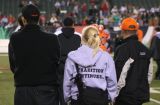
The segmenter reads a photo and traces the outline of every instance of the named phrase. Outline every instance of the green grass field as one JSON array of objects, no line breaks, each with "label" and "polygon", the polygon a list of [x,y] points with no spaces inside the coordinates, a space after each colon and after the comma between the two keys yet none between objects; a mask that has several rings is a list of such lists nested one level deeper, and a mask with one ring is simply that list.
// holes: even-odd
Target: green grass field
[{"label": "green grass field", "polygon": [[[0,105],[13,105],[14,89],[15,89],[14,86],[13,79],[13,75],[10,71],[9,69],[8,56],[5,55],[7,54],[0,54]],[[148,103],[143,104],[146,105],[160,105],[160,93],[151,93],[151,98],[155,100],[156,100],[156,102],[152,101]],[[153,80],[151,86],[153,88],[155,88],[155,90],[160,92],[160,80]],[[154,69],[156,68],[154,64]]]},{"label": "green grass field", "polygon": [[9,69],[9,61],[8,63],[9,60],[7,54],[0,54],[0,70],[3,69],[4,70],[5,69]]}]

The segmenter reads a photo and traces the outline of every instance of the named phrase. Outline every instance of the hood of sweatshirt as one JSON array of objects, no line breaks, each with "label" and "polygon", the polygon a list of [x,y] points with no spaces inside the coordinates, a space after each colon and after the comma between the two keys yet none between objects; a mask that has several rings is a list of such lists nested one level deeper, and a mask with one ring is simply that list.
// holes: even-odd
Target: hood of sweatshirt
[{"label": "hood of sweatshirt", "polygon": [[89,47],[86,45],[82,45],[82,46],[77,49],[78,50],[73,51],[68,54],[68,58],[69,58],[73,61],[79,65],[83,66],[84,67],[92,66],[95,65],[98,60],[101,56],[102,55],[102,51],[100,49],[94,57],[93,54],[93,49]]},{"label": "hood of sweatshirt", "polygon": [[75,31],[74,28],[62,28],[63,35],[67,38],[69,38],[73,36]]}]

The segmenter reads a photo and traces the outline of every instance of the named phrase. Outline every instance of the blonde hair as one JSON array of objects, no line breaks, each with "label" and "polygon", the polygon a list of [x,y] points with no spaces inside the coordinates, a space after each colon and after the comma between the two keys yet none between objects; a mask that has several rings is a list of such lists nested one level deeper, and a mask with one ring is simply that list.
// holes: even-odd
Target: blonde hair
[{"label": "blonde hair", "polygon": [[100,42],[99,33],[98,29],[96,27],[92,26],[89,26],[85,27],[82,31],[82,44],[84,44],[88,46],[93,49],[94,49],[93,52],[93,56],[95,56],[99,49]]}]

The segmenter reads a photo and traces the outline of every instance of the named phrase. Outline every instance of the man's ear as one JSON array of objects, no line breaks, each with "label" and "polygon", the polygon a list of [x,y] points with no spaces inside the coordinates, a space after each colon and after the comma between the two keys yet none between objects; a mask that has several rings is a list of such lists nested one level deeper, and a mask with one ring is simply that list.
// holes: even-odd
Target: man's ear
[{"label": "man's ear", "polygon": [[72,26],[73,27],[76,25],[73,23]]},{"label": "man's ear", "polygon": [[27,23],[26,19],[22,16],[22,20],[24,27]]}]

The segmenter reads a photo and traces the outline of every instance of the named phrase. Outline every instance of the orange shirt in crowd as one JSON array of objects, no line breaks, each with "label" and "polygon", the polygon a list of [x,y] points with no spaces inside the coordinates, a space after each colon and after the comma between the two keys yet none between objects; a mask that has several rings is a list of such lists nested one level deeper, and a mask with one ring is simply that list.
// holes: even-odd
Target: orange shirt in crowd
[{"label": "orange shirt in crowd", "polygon": [[101,40],[100,47],[103,51],[107,51],[107,47],[105,45],[110,37],[108,33],[107,33],[103,30],[104,31],[100,31],[99,36]]},{"label": "orange shirt in crowd", "polygon": [[110,35],[109,34],[105,32],[104,27],[103,25],[93,24],[91,25],[95,27],[99,30],[99,36],[101,41],[100,46],[100,47],[103,51],[107,51],[107,47],[105,45],[110,37]]},{"label": "orange shirt in crowd", "polygon": [[138,39],[141,43],[142,42],[143,36],[143,31],[139,29],[137,31]]}]

